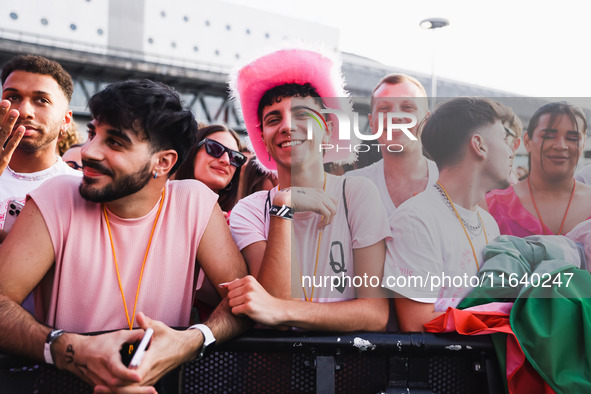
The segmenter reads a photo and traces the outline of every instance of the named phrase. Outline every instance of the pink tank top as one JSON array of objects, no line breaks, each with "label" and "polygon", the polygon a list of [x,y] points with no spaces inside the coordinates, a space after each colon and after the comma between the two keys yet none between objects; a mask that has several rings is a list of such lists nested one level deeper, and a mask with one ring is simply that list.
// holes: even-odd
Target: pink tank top
[{"label": "pink tank top", "polygon": [[486,194],[486,200],[490,214],[494,217],[498,224],[501,235],[512,235],[520,237],[524,237],[532,235],[556,235],[546,226],[542,226],[538,217],[530,213],[522,204],[515,192],[513,186],[506,189],[500,189],[494,190]]},{"label": "pink tank top", "polygon": [[[50,326],[75,332],[89,332],[127,328],[128,324],[118,283],[108,232],[101,204],[85,201],[78,192],[80,179],[65,176],[51,179],[30,194],[42,213],[50,234],[55,253],[55,271],[49,284],[45,282],[36,290],[36,308],[38,318]],[[171,326],[188,326],[194,293],[197,249],[218,196],[200,182],[193,180],[167,181],[165,200],[154,233],[144,272],[136,309]],[[160,201],[145,217],[125,219],[108,212],[112,235],[128,310],[131,319],[142,262]],[[49,300],[43,298],[43,294],[50,294]]]}]

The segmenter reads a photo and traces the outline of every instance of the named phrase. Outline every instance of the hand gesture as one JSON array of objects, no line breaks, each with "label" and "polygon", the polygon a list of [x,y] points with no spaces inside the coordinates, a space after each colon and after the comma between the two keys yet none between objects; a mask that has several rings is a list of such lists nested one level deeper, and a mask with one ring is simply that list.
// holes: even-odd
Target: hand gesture
[{"label": "hand gesture", "polygon": [[296,212],[314,212],[322,216],[318,228],[321,229],[331,223],[337,211],[337,200],[321,189],[302,187],[292,187],[278,191],[273,200],[273,205],[286,205],[291,207]]},{"label": "hand gesture", "polygon": [[196,353],[189,349],[199,348],[201,344],[192,343],[191,335],[196,335],[197,330],[182,331],[174,330],[162,322],[150,319],[142,313],[138,313],[137,318],[137,322],[142,329],[146,329],[150,326],[154,331],[151,342],[139,366],[136,371],[142,380],[129,386],[121,387],[102,385],[95,387],[95,393],[150,393],[155,392],[151,386],[159,380],[166,374],[182,363],[190,361]]},{"label": "hand gesture", "polygon": [[70,371],[92,385],[100,385],[113,388],[139,383],[142,377],[137,371],[127,368],[122,362],[119,351],[124,343],[133,343],[140,340],[144,334],[144,330],[122,330],[95,336],[85,336],[73,334],[64,334],[59,341],[59,356],[55,358],[57,367]]},{"label": "hand gesture", "polygon": [[249,275],[243,278],[234,280],[227,285],[229,304],[232,309],[232,313],[239,315],[245,315],[259,323],[270,326],[278,326],[284,323],[283,313],[285,309],[283,306],[283,300],[271,296],[253,276]]},{"label": "hand gesture", "polygon": [[11,159],[13,153],[23,136],[26,129],[24,126],[19,126],[13,134],[13,129],[20,113],[14,109],[10,110],[11,103],[7,100],[2,100],[0,103],[0,174],[2,174],[8,165]]}]

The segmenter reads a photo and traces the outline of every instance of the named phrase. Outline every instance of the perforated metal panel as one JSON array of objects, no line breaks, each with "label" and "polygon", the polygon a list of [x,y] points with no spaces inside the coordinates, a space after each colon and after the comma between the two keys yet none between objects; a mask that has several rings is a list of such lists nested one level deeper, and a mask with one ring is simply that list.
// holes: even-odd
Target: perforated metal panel
[{"label": "perforated metal panel", "polygon": [[204,360],[196,361],[185,365],[183,376],[183,390],[187,393],[280,393],[315,393],[315,371],[309,357],[301,354],[273,353],[214,352]]},{"label": "perforated metal panel", "polygon": [[93,388],[88,384],[84,382],[74,375],[68,372],[57,370],[55,367],[47,365],[39,365],[39,376],[36,381],[34,387],[34,394],[63,394],[67,393],[86,394],[93,394]]},{"label": "perforated metal panel", "polygon": [[480,392],[487,392],[487,383],[486,374],[481,371],[477,371],[475,367],[480,365],[478,361],[470,358],[450,357],[433,357],[429,359],[429,376],[428,381],[434,393],[443,394],[470,394]]},{"label": "perforated metal panel", "polygon": [[[491,344],[483,340],[467,339],[443,336],[421,335],[417,337],[397,336],[385,336],[381,334],[363,334],[375,344],[379,351],[361,351],[346,348],[351,339],[341,335],[337,338],[323,337],[288,337],[284,338],[248,337],[226,345],[203,360],[186,363],[180,371],[174,371],[159,383],[157,389],[160,394],[187,393],[316,393],[375,393],[388,391],[393,392],[424,392],[444,394],[480,393],[484,394],[502,392],[502,388],[489,385],[490,380],[501,381],[500,376],[490,368],[495,362]],[[72,374],[58,370],[53,366],[29,364],[15,359],[13,364],[5,360],[0,368],[0,393],[35,393],[46,394],[92,393],[92,388]],[[463,351],[449,352],[446,345],[464,343]],[[400,351],[398,345],[405,343],[405,351]],[[252,349],[264,349],[264,352],[253,352]],[[335,348],[333,341],[339,344]]]}]

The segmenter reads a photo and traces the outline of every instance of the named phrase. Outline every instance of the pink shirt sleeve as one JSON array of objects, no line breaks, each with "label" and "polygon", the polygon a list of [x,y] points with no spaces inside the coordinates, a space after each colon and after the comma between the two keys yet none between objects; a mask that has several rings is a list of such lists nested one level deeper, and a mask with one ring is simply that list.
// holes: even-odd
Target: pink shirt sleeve
[{"label": "pink shirt sleeve", "polygon": [[268,234],[269,224],[265,217],[265,206],[269,191],[260,191],[249,196],[239,201],[233,209],[230,218],[230,228],[232,236],[240,251],[241,250],[253,243],[260,241],[266,241]]}]

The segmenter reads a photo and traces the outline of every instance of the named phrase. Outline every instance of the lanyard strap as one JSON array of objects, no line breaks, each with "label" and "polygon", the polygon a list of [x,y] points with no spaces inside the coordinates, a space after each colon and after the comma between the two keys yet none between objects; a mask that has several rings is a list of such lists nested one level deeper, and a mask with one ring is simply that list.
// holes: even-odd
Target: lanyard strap
[{"label": "lanyard strap", "polygon": [[165,188],[163,188],[159,207],[151,232],[146,249],[140,273],[140,275],[136,292],[133,314],[131,320],[129,315],[119,270],[114,244],[109,221],[106,206],[103,204],[103,211],[107,226],[110,242],[114,260],[119,287],[122,298],[129,329],[133,329],[136,310],[144,270],[148,254],[152,240],[156,225],[159,219],[165,196]]},{"label": "lanyard strap", "polygon": [[[557,235],[562,235],[562,232],[565,221],[571,205],[575,191],[576,184],[576,180],[573,178],[573,186],[567,207],[566,209]],[[527,181],[529,189],[531,199],[533,204],[540,223],[542,227],[542,231],[543,233],[546,226],[543,221],[537,206],[534,198],[529,176],[528,175]]]}]

